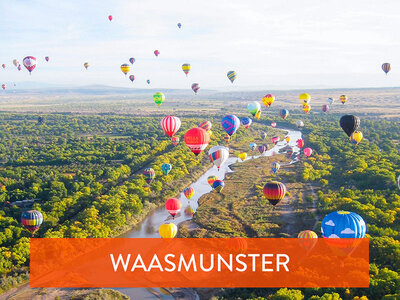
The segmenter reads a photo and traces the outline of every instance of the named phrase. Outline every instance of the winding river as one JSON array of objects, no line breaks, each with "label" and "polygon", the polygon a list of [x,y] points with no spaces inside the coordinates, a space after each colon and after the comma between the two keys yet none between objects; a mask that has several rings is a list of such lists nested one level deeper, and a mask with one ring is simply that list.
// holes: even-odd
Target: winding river
[{"label": "winding river", "polygon": [[[212,189],[208,183],[207,178],[214,175],[220,179],[224,179],[226,173],[232,170],[228,167],[237,162],[238,158],[234,157],[230,157],[225,164],[221,166],[219,171],[214,166],[207,170],[196,182],[191,185],[194,188],[195,192],[194,196],[188,201],[182,192],[179,199],[182,201],[182,208],[180,216],[173,220],[169,218],[169,214],[163,206],[158,208],[148,215],[141,224],[120,236],[122,238],[159,238],[158,229],[160,225],[167,221],[172,222],[178,225],[181,222],[192,219],[192,215],[186,215],[184,212],[188,205],[195,211],[198,209],[198,199],[202,196],[212,191]],[[144,288],[114,288],[117,290],[131,297],[131,299],[174,299],[170,294],[166,293],[161,289],[157,288],[148,289]],[[301,131],[280,128],[285,131],[290,138],[289,145],[295,148],[295,152],[300,150],[296,145],[296,141],[302,137]],[[263,156],[271,156],[289,144],[284,141],[280,141],[272,148],[261,155],[250,156],[245,160],[254,159]]]}]

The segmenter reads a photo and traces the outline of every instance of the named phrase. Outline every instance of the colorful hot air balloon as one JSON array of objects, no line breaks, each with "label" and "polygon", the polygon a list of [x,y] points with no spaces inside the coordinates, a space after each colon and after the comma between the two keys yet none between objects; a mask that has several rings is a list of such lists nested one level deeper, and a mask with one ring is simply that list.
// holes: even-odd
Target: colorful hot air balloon
[{"label": "colorful hot air balloon", "polygon": [[36,210],[30,210],[22,213],[21,217],[21,221],[25,228],[33,235],[40,227],[43,221],[43,217],[42,213]]},{"label": "colorful hot air balloon", "polygon": [[267,137],[267,133],[265,132],[261,132],[260,137],[262,138],[260,139],[265,139]]},{"label": "colorful hot air balloon", "polygon": [[300,149],[304,147],[305,143],[303,139],[299,139],[295,142],[297,143],[297,147],[300,148]]},{"label": "colorful hot air balloon", "polygon": [[331,98],[328,98],[329,105],[332,105],[334,102],[334,98],[330,97]]},{"label": "colorful hot air balloon", "polygon": [[234,115],[227,115],[222,119],[221,124],[226,133],[231,136],[237,131],[240,125],[240,121],[238,117]]},{"label": "colorful hot air balloon", "polygon": [[165,203],[165,207],[166,209],[170,214],[173,218],[180,212],[182,205],[181,201],[179,199],[175,198],[169,198]]},{"label": "colorful hot air balloon", "polygon": [[309,104],[305,104],[305,106],[304,104],[302,110],[307,114],[310,112],[311,108],[311,106]]},{"label": "colorful hot air balloon", "polygon": [[259,153],[261,154],[265,153],[268,149],[268,145],[264,144],[262,146],[261,144],[258,148]]},{"label": "colorful hot air balloon", "polygon": [[310,157],[313,151],[311,148],[307,147],[308,148],[303,149],[303,152],[305,156]]},{"label": "colorful hot air balloon", "polygon": [[271,125],[272,128],[275,128],[277,124],[275,123],[277,122],[272,122]]},{"label": "colorful hot air balloon", "polygon": [[179,129],[180,129],[181,123],[180,119],[178,117],[172,116],[167,116],[163,118],[160,123],[162,128],[166,134],[170,137],[171,137],[176,134]]},{"label": "colorful hot air balloon", "polygon": [[244,129],[248,129],[251,125],[252,123],[252,119],[247,117],[245,117],[241,119],[241,121],[242,125],[246,128]]},{"label": "colorful hot air balloon", "polygon": [[147,84],[150,84],[150,80],[148,79],[146,80]]},{"label": "colorful hot air balloon", "polygon": [[261,109],[261,107],[260,103],[259,103],[255,101],[248,103],[247,108],[250,113],[254,116],[255,116],[257,112]]},{"label": "colorful hot air balloon", "polygon": [[347,101],[347,96],[345,95],[341,95],[339,98],[342,104],[345,104]]},{"label": "colorful hot air balloon", "polygon": [[130,66],[127,64],[122,64],[120,67],[121,71],[126,75],[130,70]]},{"label": "colorful hot air balloon", "polygon": [[238,157],[242,160],[240,161],[244,161],[247,157],[247,153],[246,152],[242,152],[238,154]]},{"label": "colorful hot air balloon", "polygon": [[36,58],[32,56],[28,56],[23,59],[23,64],[25,67],[29,72],[31,75],[31,72],[35,69],[36,65]]},{"label": "colorful hot air balloon", "polygon": [[88,69],[89,65],[88,61],[87,63],[86,61],[84,64],[85,69]]},{"label": "colorful hot air balloon", "polygon": [[264,196],[265,196],[270,203],[274,206],[277,204],[285,197],[286,193],[286,188],[284,184],[280,182],[275,181],[271,181],[271,182],[266,183],[263,189]]},{"label": "colorful hot air balloon", "polygon": [[329,109],[329,106],[326,104],[324,105],[322,105],[322,110],[325,114]]},{"label": "colorful hot air balloon", "polygon": [[187,131],[184,137],[185,143],[189,148],[196,156],[202,152],[207,146],[210,140],[210,138],[209,133],[202,128],[196,127],[198,128],[193,128]]},{"label": "colorful hot air balloon", "polygon": [[316,244],[318,240],[318,236],[314,231],[308,230],[303,231],[299,232],[298,236],[299,242],[302,248],[308,251],[310,251]]},{"label": "colorful hot air balloon", "polygon": [[189,72],[191,69],[191,65],[187,63],[186,63],[182,65],[182,69],[186,76],[187,76]]},{"label": "colorful hot air balloon", "polygon": [[307,230],[299,232],[298,237],[299,238],[313,238],[317,239],[318,237],[318,235],[313,231],[310,230]]},{"label": "colorful hot air balloon", "polygon": [[154,102],[160,107],[161,105],[165,100],[165,95],[163,94],[164,93],[158,92],[154,94],[153,97]]},{"label": "colorful hot air balloon", "polygon": [[360,124],[360,120],[357,116],[351,115],[345,115],[341,117],[340,121],[340,125],[343,130],[348,136],[349,138],[353,132],[357,130]]},{"label": "colorful hot air balloon", "polygon": [[155,50],[154,53],[154,54],[157,58],[160,53],[160,51],[159,50]]},{"label": "colorful hot air balloon", "polygon": [[176,136],[172,136],[174,137],[171,137],[171,141],[174,146],[177,146],[179,144],[180,140],[180,138]]},{"label": "colorful hot air balloon", "polygon": [[21,65],[19,64],[17,68],[19,72],[20,70],[21,72]]},{"label": "colorful hot air balloon", "polygon": [[289,146],[286,148],[286,157],[291,158],[291,156],[292,156],[294,152],[293,147]]},{"label": "colorful hot air balloon", "polygon": [[191,87],[192,89],[195,93],[196,95],[199,89],[200,89],[200,85],[197,83],[193,83]]},{"label": "colorful hot air balloon", "polygon": [[286,136],[285,139],[286,142],[289,143],[291,139],[290,136]]},{"label": "colorful hot air balloon", "polygon": [[258,121],[259,120],[261,116],[261,109],[256,113],[255,117]]},{"label": "colorful hot air balloon", "polygon": [[274,162],[273,164],[272,162],[271,169],[274,174],[276,174],[279,169],[280,169],[280,164],[276,162]]},{"label": "colorful hot air balloon", "polygon": [[382,70],[385,72],[386,76],[391,69],[390,63],[383,63],[382,66]]},{"label": "colorful hot air balloon", "polygon": [[5,69],[6,67],[6,65],[4,64],[2,64],[2,68]]},{"label": "colorful hot air balloon", "polygon": [[362,132],[356,131],[355,131],[351,134],[350,139],[350,140],[353,144],[358,145],[363,138],[363,136]]},{"label": "colorful hot air balloon", "polygon": [[131,81],[132,83],[135,79],[134,75],[130,75],[129,78]]},{"label": "colorful hot air balloon", "polygon": [[228,143],[229,143],[231,137],[227,134],[225,134],[224,139],[225,142]]},{"label": "colorful hot air balloon", "polygon": [[155,177],[155,173],[154,169],[150,168],[145,168],[143,172],[144,178],[145,176],[145,181],[149,184],[151,184],[153,181]]},{"label": "colorful hot air balloon", "polygon": [[172,165],[168,163],[164,163],[163,165],[162,163],[161,169],[164,175],[168,175],[169,173],[172,169]]},{"label": "colorful hot air balloon", "polygon": [[183,24],[179,23],[177,24],[178,28],[181,28],[183,26],[181,25]]},{"label": "colorful hot air balloon", "polygon": [[129,57],[129,62],[132,64],[134,64],[135,60],[134,56],[133,58],[132,56],[130,59]]},{"label": "colorful hot air balloon", "polygon": [[310,102],[311,98],[311,96],[307,93],[302,93],[299,97],[300,102],[303,104],[308,104]]},{"label": "colorful hot air balloon", "polygon": [[216,190],[219,194],[222,191],[225,186],[225,184],[223,180],[218,180],[218,179],[213,182],[213,186],[212,186],[214,190]]},{"label": "colorful hot air balloon", "polygon": [[229,149],[223,146],[215,146],[211,148],[210,149],[208,153],[210,159],[217,168],[219,170],[221,165],[224,164],[229,157]]},{"label": "colorful hot air balloon", "polygon": [[237,75],[235,71],[229,71],[227,74],[228,79],[231,81],[232,84],[237,77]]},{"label": "colorful hot air balloon", "polygon": [[296,122],[296,125],[298,129],[302,129],[304,126],[304,125],[303,121],[299,120]]},{"label": "colorful hot air balloon", "polygon": [[321,224],[321,232],[324,238],[364,238],[366,233],[366,224],[362,217],[354,212],[344,211],[337,211],[331,213],[324,217]]},{"label": "colorful hot air balloon", "polygon": [[177,226],[173,223],[169,223],[167,224],[163,224],[159,226],[159,233],[162,238],[174,238],[176,235],[178,231],[178,230]]},{"label": "colorful hot air balloon", "polygon": [[213,187],[213,185],[214,181],[218,180],[217,176],[209,176],[207,179],[208,184],[212,187]]},{"label": "colorful hot air balloon", "polygon": [[280,140],[280,137],[279,136],[275,136],[271,138],[271,140],[273,144],[277,144]]},{"label": "colorful hot air balloon", "polygon": [[287,109],[284,109],[280,110],[280,115],[282,119],[284,119],[289,115],[289,111]]},{"label": "colorful hot air balloon", "polygon": [[112,21],[113,17],[112,15],[109,15],[108,18],[110,22]]},{"label": "colorful hot air balloon", "polygon": [[193,217],[195,212],[191,206],[189,204],[185,209],[184,211],[185,215],[189,217]]},{"label": "colorful hot air balloon", "polygon": [[6,84],[2,84],[2,89],[5,90],[6,88]]},{"label": "colorful hot air balloon", "polygon": [[195,191],[193,187],[189,187],[185,188],[183,192],[186,198],[189,200],[194,196]]},{"label": "colorful hot air balloon", "polygon": [[49,60],[49,56],[46,56],[45,59],[47,63]]},{"label": "colorful hot air balloon", "polygon": [[17,65],[20,65],[19,61],[16,59],[14,59],[13,62],[14,66],[17,67],[19,66]]},{"label": "colorful hot air balloon", "polygon": [[253,142],[249,144],[249,146],[250,150],[255,151],[257,148],[257,144]]},{"label": "colorful hot air balloon", "polygon": [[263,105],[264,104],[267,108],[270,107],[275,100],[275,96],[271,94],[268,94],[266,95],[262,98]]},{"label": "colorful hot air balloon", "polygon": [[210,130],[212,127],[212,123],[209,121],[204,121],[198,126],[201,128],[202,128],[207,131],[211,131]]}]

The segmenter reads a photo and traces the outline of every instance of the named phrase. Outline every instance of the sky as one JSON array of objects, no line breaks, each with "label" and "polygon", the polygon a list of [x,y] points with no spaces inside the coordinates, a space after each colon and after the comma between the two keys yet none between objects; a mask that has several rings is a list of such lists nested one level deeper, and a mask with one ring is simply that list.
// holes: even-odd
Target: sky
[{"label": "sky", "polygon": [[[64,85],[74,87],[94,84],[134,88],[147,88],[146,80],[150,79],[152,88],[189,88],[196,81],[204,89],[240,90],[252,89],[323,88],[376,87],[398,86],[400,81],[400,0],[375,1],[363,0],[250,0],[195,0],[112,0],[107,1],[77,0],[62,1],[46,0],[0,0],[0,64],[6,64],[6,69],[0,68],[0,83],[15,84],[21,88],[25,85],[31,87]],[[29,55],[37,57],[37,66],[31,76],[25,68],[19,72],[11,63],[16,58],[22,63],[23,58]],[[120,65],[127,62],[131,56],[137,59],[130,71],[136,78],[133,84],[120,70]],[[239,76],[232,85],[226,75],[229,70],[235,70]],[[391,62],[392,70],[386,77],[381,68],[383,62]],[[190,63],[192,68],[187,78],[181,70],[182,63]],[[83,66],[84,61],[91,65],[87,71]],[[153,53],[157,49],[161,52],[158,58]],[[49,63],[44,60],[45,56],[51,57]],[[109,14],[113,16],[112,23],[108,19]],[[178,22],[182,23],[181,30],[177,26]]]}]

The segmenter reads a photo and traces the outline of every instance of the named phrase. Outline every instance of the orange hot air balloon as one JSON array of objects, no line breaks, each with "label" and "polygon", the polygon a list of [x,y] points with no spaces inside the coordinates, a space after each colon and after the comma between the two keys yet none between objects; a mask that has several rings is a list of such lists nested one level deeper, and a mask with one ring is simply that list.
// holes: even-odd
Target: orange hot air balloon
[{"label": "orange hot air balloon", "polygon": [[193,128],[187,131],[184,137],[185,143],[189,148],[196,156],[199,154],[206,148],[210,141],[210,136],[208,132],[202,128],[198,127],[197,128]]},{"label": "orange hot air balloon", "polygon": [[274,206],[277,204],[285,197],[286,193],[286,188],[284,184],[280,182],[275,181],[271,181],[271,182],[266,183],[263,189],[264,196],[265,196],[270,203]]},{"label": "orange hot air balloon", "polygon": [[171,137],[171,141],[174,146],[177,146],[179,144],[180,140],[180,138],[176,136],[172,136],[174,137]]}]

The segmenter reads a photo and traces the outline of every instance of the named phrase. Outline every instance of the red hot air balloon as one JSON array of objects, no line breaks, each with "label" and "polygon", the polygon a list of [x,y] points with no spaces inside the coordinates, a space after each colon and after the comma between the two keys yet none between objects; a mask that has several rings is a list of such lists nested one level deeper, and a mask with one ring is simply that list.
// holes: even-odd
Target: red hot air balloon
[{"label": "red hot air balloon", "polygon": [[304,147],[305,143],[303,139],[299,139],[295,142],[297,143],[297,147],[300,148],[300,149]]},{"label": "red hot air balloon", "polygon": [[280,141],[280,137],[279,136],[275,136],[271,138],[272,143],[276,144],[276,143]]},{"label": "red hot air balloon", "polygon": [[2,89],[5,90],[6,88],[6,84],[2,84]]},{"label": "red hot air balloon", "polygon": [[177,146],[179,143],[180,139],[181,138],[175,136],[171,137],[171,141],[174,146]]},{"label": "red hot air balloon", "polygon": [[180,129],[181,123],[180,119],[178,117],[172,116],[165,116],[161,121],[161,126],[165,133],[170,137],[171,137],[176,134],[176,132]]},{"label": "red hot air balloon", "polygon": [[6,66],[5,64],[2,64],[2,67],[3,69],[7,67]]},{"label": "red hot air balloon", "polygon": [[326,104],[322,106],[322,110],[325,114],[329,109],[329,106]]},{"label": "red hot air balloon", "polygon": [[160,51],[159,50],[155,50],[154,53],[154,54],[157,58],[160,53]]},{"label": "red hot air balloon", "polygon": [[32,56],[28,56],[23,59],[23,64],[29,72],[31,75],[31,72],[35,69],[36,65],[36,58]]},{"label": "red hot air balloon", "polygon": [[193,83],[191,87],[192,89],[195,93],[196,95],[197,93],[200,88],[199,84],[197,83]]},{"label": "red hot air balloon", "polygon": [[189,148],[196,156],[202,152],[207,146],[210,140],[210,136],[208,132],[202,128],[198,127],[197,128],[193,128],[187,131],[184,137],[185,143]]},{"label": "red hot air balloon", "polygon": [[280,182],[274,181],[265,184],[263,191],[264,195],[270,203],[274,206],[277,204],[285,197],[286,193],[286,188],[284,184]]},{"label": "red hot air balloon", "polygon": [[180,212],[182,205],[181,201],[179,199],[175,198],[171,198],[166,201],[165,206],[166,210],[170,213],[173,218]]},{"label": "red hot air balloon", "polygon": [[109,15],[108,18],[110,22],[113,20],[113,16],[111,15]]},{"label": "red hot air balloon", "polygon": [[312,153],[312,149],[310,148],[305,148],[303,151],[304,155],[308,156],[307,157],[311,156]]},{"label": "red hot air balloon", "polygon": [[271,125],[272,128],[275,128],[276,126],[276,122],[272,122]]}]

